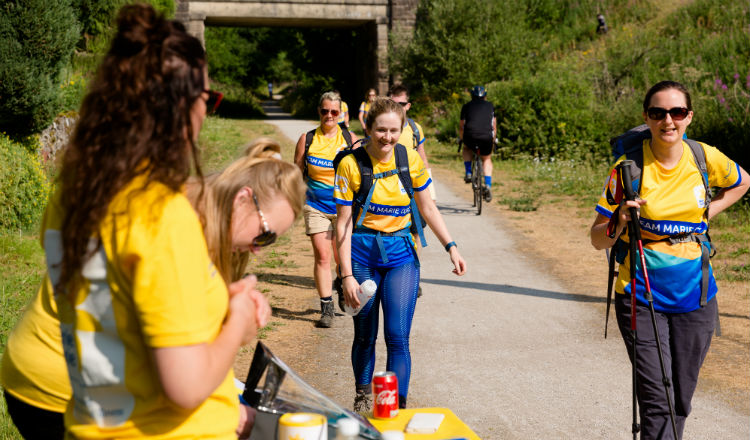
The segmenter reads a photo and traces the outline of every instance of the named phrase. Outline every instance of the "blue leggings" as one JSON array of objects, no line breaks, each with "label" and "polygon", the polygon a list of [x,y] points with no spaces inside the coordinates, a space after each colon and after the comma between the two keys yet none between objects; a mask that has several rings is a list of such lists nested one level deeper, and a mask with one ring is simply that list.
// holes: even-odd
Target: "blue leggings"
[{"label": "blue leggings", "polygon": [[401,266],[390,268],[370,268],[352,260],[353,275],[360,284],[370,278],[378,285],[376,293],[357,315],[353,317],[354,327],[354,339],[352,347],[352,362],[357,388],[371,384],[375,362],[375,346],[377,338],[379,322],[379,305],[382,301],[384,317],[384,330],[387,349],[386,369],[393,372],[397,375],[399,395],[404,402],[407,395],[411,368],[411,361],[409,347],[409,336],[417,298],[420,274],[416,261],[412,261]]}]

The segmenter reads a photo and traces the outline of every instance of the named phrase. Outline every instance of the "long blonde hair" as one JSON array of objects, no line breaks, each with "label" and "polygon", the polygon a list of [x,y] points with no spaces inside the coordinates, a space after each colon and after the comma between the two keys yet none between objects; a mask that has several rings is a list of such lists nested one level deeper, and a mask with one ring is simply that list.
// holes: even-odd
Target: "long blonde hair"
[{"label": "long blonde hair", "polygon": [[201,197],[199,185],[190,185],[187,190],[187,196],[196,210],[202,223],[210,257],[227,284],[242,277],[249,258],[249,252],[233,252],[231,224],[235,196],[244,187],[250,187],[262,205],[278,197],[283,197],[288,201],[296,218],[301,211],[305,201],[306,186],[303,181],[301,172],[297,166],[272,157],[277,152],[273,149],[255,149],[251,154],[236,160],[221,172],[209,175],[205,179],[205,187]]}]

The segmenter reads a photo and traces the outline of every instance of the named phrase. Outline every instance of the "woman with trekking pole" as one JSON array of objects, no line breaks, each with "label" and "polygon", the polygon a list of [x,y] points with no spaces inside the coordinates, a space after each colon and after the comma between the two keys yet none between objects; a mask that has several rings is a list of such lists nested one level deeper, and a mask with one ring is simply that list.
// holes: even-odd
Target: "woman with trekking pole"
[{"label": "woman with trekking pole", "polygon": [[335,197],[338,215],[336,233],[346,305],[355,309],[361,305],[357,293],[364,282],[371,279],[377,286],[376,291],[353,318],[354,334],[351,356],[355,380],[354,411],[366,415],[372,407],[372,384],[375,362],[375,346],[379,324],[379,310],[382,304],[387,357],[386,369],[395,373],[398,382],[399,408],[406,408],[411,366],[409,336],[416,303],[420,276],[419,262],[410,226],[415,224],[419,238],[423,240],[420,213],[445,248],[456,275],[464,275],[466,265],[427,189],[432,182],[417,151],[397,143],[405,122],[403,106],[387,98],[378,98],[373,102],[367,121],[369,140],[363,147],[351,150],[341,159],[336,171]]},{"label": "woman with trekking pole", "polygon": [[[714,147],[682,138],[694,115],[690,95],[682,84],[672,81],[662,81],[650,88],[643,102],[643,117],[650,133],[637,150],[619,158],[612,170],[603,195],[596,206],[597,216],[590,231],[592,244],[597,250],[613,247],[613,256],[621,264],[615,287],[615,307],[618,325],[634,369],[634,384],[641,424],[633,423],[634,438],[640,428],[640,439],[681,439],[701,366],[708,350],[718,317],[716,281],[708,258],[711,248],[708,232],[709,220],[740,199],[750,186],[748,173]],[[620,185],[629,185],[624,189],[625,197],[606,197]],[[712,199],[708,187],[721,188]]]}]

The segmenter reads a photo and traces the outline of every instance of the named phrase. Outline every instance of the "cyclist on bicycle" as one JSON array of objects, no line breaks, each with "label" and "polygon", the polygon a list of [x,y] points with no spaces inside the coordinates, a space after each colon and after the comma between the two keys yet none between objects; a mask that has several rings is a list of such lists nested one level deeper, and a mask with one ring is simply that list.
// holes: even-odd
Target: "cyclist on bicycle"
[{"label": "cyclist on bicycle", "polygon": [[481,158],[486,187],[484,195],[485,201],[489,202],[492,198],[490,189],[491,185],[492,167],[491,155],[496,135],[496,120],[493,104],[486,100],[486,92],[484,86],[476,85],[471,90],[472,100],[464,105],[461,110],[460,118],[459,135],[463,141],[463,157],[465,168],[465,173],[464,181],[468,184],[471,180],[471,164],[473,156],[477,150]]}]

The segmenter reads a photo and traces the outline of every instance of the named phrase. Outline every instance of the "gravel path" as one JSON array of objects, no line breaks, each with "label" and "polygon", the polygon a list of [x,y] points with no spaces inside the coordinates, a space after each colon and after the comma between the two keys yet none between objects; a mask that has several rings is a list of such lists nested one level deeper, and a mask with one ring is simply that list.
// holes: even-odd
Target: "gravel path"
[{"label": "gravel path", "polygon": [[[483,439],[629,439],[631,419],[630,364],[615,325],[610,322],[610,339],[602,338],[602,317],[590,307],[591,297],[568,292],[546,273],[546,267],[523,255],[523,238],[511,236],[497,211],[489,208],[478,217],[471,205],[468,187],[451,188],[441,183],[441,172],[435,172],[439,208],[468,265],[468,273],[461,278],[452,274],[449,260],[438,240],[427,231],[428,247],[422,251],[422,285],[425,295],[418,300],[411,336],[412,372],[409,399],[409,407],[449,407]],[[353,332],[350,319],[340,314],[332,329],[325,332],[315,353],[306,353],[315,372],[305,377],[309,382],[338,402],[350,406],[353,398],[354,384],[349,357]],[[749,439],[750,423],[747,416],[728,408],[718,397],[696,392],[684,439]],[[271,112],[272,121],[294,142],[315,123],[282,118],[283,114]],[[384,369],[386,352],[381,336],[376,369]],[[601,267],[592,268],[592,275],[601,276]]]}]

